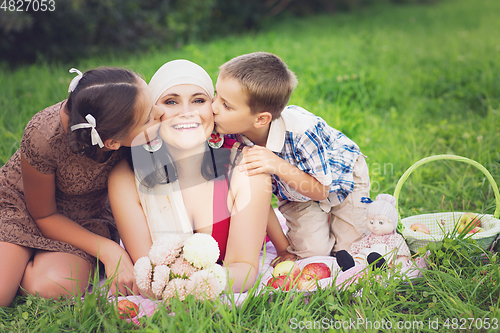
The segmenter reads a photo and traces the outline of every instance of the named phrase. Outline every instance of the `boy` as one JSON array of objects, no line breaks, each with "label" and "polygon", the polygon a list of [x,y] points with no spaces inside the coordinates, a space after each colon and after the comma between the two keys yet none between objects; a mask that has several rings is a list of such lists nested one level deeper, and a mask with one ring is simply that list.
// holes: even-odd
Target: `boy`
[{"label": "boy", "polygon": [[279,57],[269,53],[257,52],[236,57],[221,66],[216,85],[216,95],[213,102],[215,130],[222,134],[234,134],[234,138],[252,147],[245,152],[245,163],[238,167],[250,176],[261,173],[271,173],[273,182],[273,193],[277,196],[279,210],[286,219],[288,230],[286,239],[271,208],[268,226],[268,236],[276,247],[279,257],[275,263],[295,256],[302,258],[318,255],[331,255],[340,250],[347,250],[353,242],[362,238],[366,229],[364,221],[366,206],[361,197],[369,197],[369,177],[366,162],[357,145],[343,134],[327,125],[324,120],[297,106],[286,106],[297,83],[295,75]]}]

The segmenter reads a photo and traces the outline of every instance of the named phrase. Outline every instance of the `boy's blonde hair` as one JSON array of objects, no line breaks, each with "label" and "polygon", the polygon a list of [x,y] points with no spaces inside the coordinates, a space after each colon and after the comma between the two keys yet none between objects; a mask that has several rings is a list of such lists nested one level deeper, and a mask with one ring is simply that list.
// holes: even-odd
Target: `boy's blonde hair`
[{"label": "boy's blonde hair", "polygon": [[279,57],[273,54],[264,52],[253,52],[255,53],[245,54],[234,58],[219,67],[221,79],[234,78],[238,80],[247,94],[247,103],[251,110],[251,114],[255,114],[266,111],[271,113],[273,119],[278,118],[288,102],[290,97],[298,82],[295,75]]}]

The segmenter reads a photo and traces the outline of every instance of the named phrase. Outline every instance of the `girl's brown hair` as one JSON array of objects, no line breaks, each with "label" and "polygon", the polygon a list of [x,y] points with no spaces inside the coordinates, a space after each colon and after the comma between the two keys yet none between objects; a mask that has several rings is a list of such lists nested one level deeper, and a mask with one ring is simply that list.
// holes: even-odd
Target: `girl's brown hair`
[{"label": "girl's brown hair", "polygon": [[96,120],[96,129],[103,142],[108,139],[121,139],[127,136],[131,129],[138,121],[136,114],[136,100],[139,93],[139,76],[133,72],[125,69],[110,67],[102,67],[85,72],[73,92],[69,95],[66,106],[69,114],[68,132],[70,147],[75,152],[93,159],[98,159],[102,152],[98,145],[92,145],[91,141],[90,128],[85,128],[71,131],[71,125],[88,122],[84,117],[90,113]]}]

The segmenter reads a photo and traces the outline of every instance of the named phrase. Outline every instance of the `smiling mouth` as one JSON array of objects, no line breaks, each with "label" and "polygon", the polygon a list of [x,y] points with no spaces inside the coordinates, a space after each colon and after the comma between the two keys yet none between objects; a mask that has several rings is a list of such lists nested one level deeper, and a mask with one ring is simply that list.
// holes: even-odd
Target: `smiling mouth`
[{"label": "smiling mouth", "polygon": [[178,124],[171,126],[175,129],[190,129],[199,127],[200,124],[198,123],[181,123],[183,124]]}]

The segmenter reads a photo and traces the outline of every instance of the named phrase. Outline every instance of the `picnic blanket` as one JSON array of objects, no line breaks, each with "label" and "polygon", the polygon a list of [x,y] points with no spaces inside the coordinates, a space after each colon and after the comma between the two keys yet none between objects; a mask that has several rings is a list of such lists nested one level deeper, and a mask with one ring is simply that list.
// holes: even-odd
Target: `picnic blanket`
[{"label": "picnic blanket", "polygon": [[[337,263],[335,258],[330,256],[315,256],[303,259],[297,261],[298,266],[302,269],[308,264],[314,262],[319,262],[324,263],[330,267],[332,273],[332,277],[319,280],[317,285],[321,288],[329,288],[333,286],[340,288],[355,282],[366,272],[366,266],[362,265],[356,266],[343,273]],[[263,289],[267,289],[267,281],[271,278],[273,269],[271,263],[277,255],[277,251],[269,240],[263,247],[260,256],[260,269],[256,291],[259,292]],[[118,301],[126,298],[130,301],[138,305],[139,309],[137,317],[147,316],[151,316],[159,305],[161,305],[161,301],[156,301],[140,296],[128,296],[126,297],[118,297]],[[405,278],[411,279],[421,275],[420,269],[426,267],[426,261],[421,257],[401,269]],[[222,293],[221,297],[222,302],[236,306],[240,305],[248,295],[248,291],[244,293],[236,293],[230,296]],[[288,229],[284,218],[279,211],[275,209],[276,214],[285,233]],[[138,323],[137,318],[131,319]]]}]

